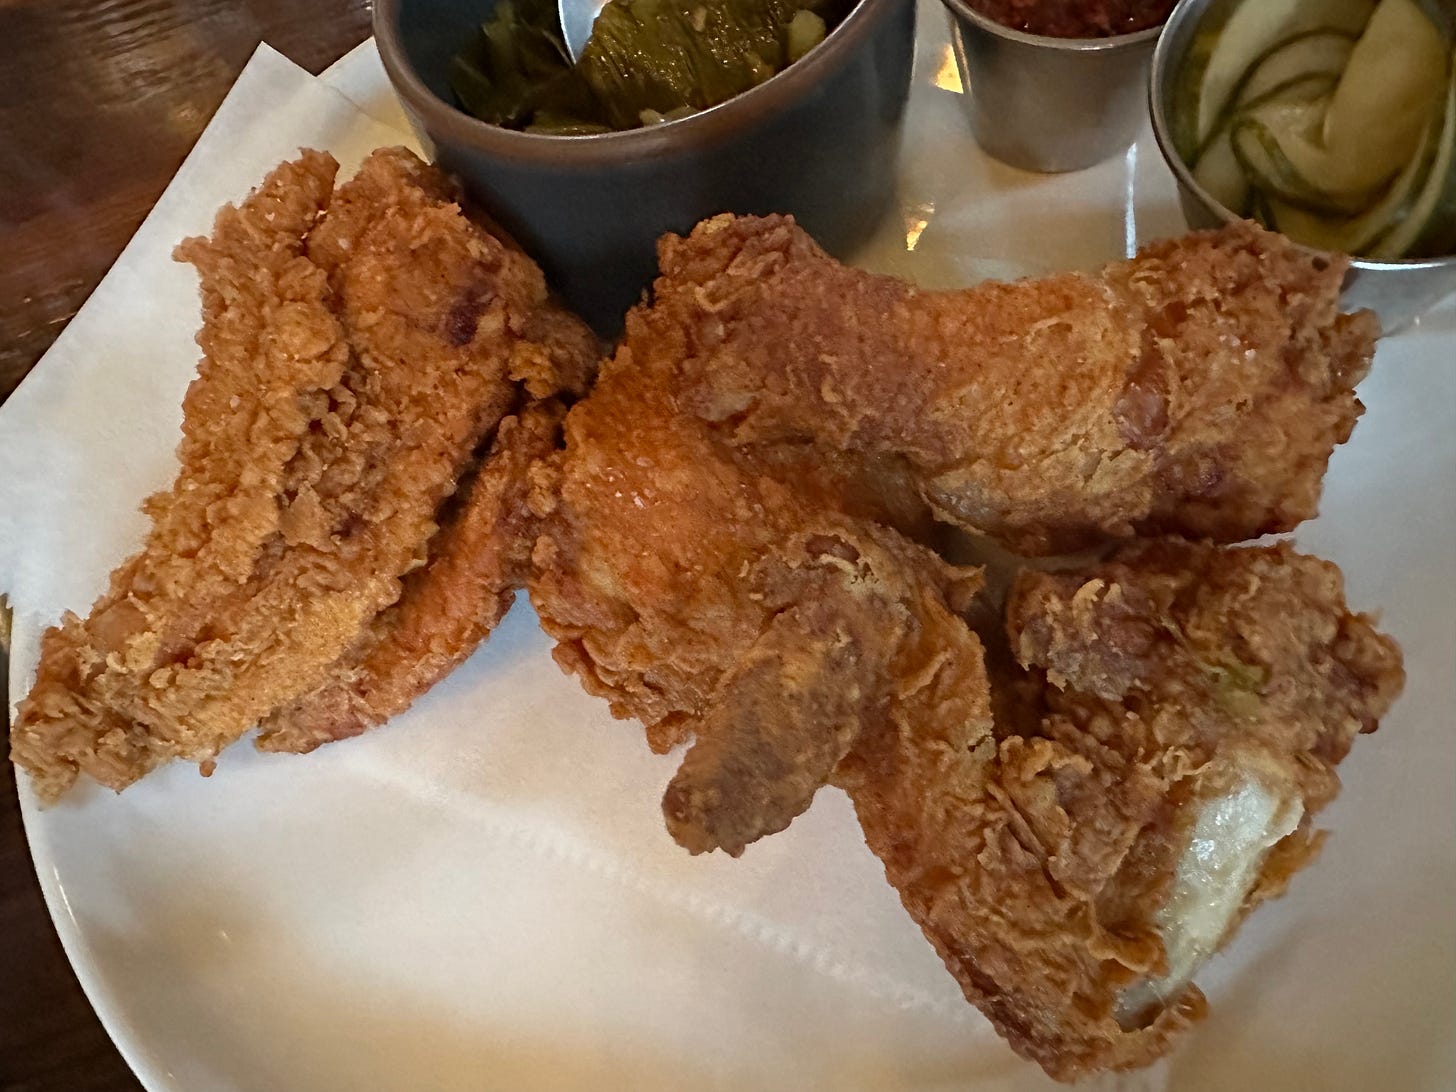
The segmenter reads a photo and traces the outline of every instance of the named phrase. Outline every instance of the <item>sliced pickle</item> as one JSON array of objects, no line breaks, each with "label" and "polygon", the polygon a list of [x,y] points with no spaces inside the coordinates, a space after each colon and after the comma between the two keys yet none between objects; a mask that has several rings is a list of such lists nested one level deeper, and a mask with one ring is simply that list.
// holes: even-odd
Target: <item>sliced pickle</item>
[{"label": "sliced pickle", "polygon": [[1194,111],[1199,139],[1189,164],[1198,183],[1219,202],[1315,248],[1389,258],[1450,253],[1456,249],[1456,55],[1451,52],[1451,26],[1438,26],[1422,0],[1242,0],[1200,62],[1199,89]]},{"label": "sliced pickle", "polygon": [[1235,110],[1262,100],[1271,93],[1303,81],[1325,79],[1336,85],[1350,58],[1357,40],[1355,36],[1339,30],[1316,30],[1302,33],[1283,40],[1274,46],[1249,70],[1236,88],[1232,98]]},{"label": "sliced pickle", "polygon": [[1308,140],[1310,132],[1318,128],[1328,103],[1327,98],[1308,101],[1283,101],[1269,104],[1239,116],[1231,130],[1231,144],[1233,153],[1254,187],[1291,204],[1316,212],[1347,215],[1361,212],[1379,197],[1380,187],[1356,193],[1329,190],[1318,184],[1285,150],[1294,142]]},{"label": "sliced pickle", "polygon": [[1256,119],[1244,119],[1232,129],[1230,141],[1232,151],[1252,187],[1301,208],[1323,214],[1348,215],[1358,212],[1377,196],[1372,193],[1351,198],[1332,194],[1310,184],[1283,153],[1277,138],[1266,125]]},{"label": "sliced pickle", "polygon": [[1193,177],[1206,192],[1223,206],[1238,215],[1245,215],[1248,210],[1249,180],[1239,160],[1234,154],[1228,129],[1224,128],[1214,135],[1192,169]]},{"label": "sliced pickle", "polygon": [[1406,217],[1392,228],[1388,235],[1381,239],[1370,252],[1371,257],[1386,259],[1405,257],[1433,257],[1449,255],[1456,251],[1456,51],[1449,58],[1443,120],[1433,162],[1425,184]]},{"label": "sliced pickle", "polygon": [[1337,82],[1337,76],[1324,72],[1314,72],[1300,76],[1295,76],[1280,84],[1265,88],[1242,103],[1241,110],[1231,113],[1229,123],[1221,124],[1193,163],[1193,176],[1207,192],[1227,208],[1241,215],[1245,212],[1250,182],[1231,144],[1231,124],[1252,111],[1279,101],[1304,102],[1315,100],[1327,101]]},{"label": "sliced pickle", "polygon": [[1331,103],[1318,141],[1293,143],[1284,149],[1298,168],[1319,185],[1333,191],[1354,193],[1387,181],[1409,161],[1431,116],[1436,113],[1445,83],[1449,46],[1439,29],[1414,0],[1381,0],[1353,51]]},{"label": "sliced pickle", "polygon": [[1357,35],[1362,31],[1376,6],[1374,0],[1243,0],[1230,15],[1210,53],[1199,84],[1196,107],[1196,138],[1198,145],[1207,142],[1233,99],[1235,90],[1252,66],[1272,47],[1310,30],[1331,30]]},{"label": "sliced pickle", "polygon": [[808,26],[802,19],[792,42],[789,34],[798,13],[805,9],[818,17],[820,26],[841,14],[845,0],[618,0],[607,5],[598,17],[578,67],[581,74],[618,128],[636,127],[644,110],[666,115],[686,107],[697,110],[710,108],[764,81],[791,62],[794,47],[810,48]]},{"label": "sliced pickle", "polygon": [[1268,225],[1306,246],[1360,256],[1396,223],[1409,216],[1414,202],[1430,174],[1437,157],[1438,142],[1436,125],[1428,124],[1416,153],[1380,199],[1363,212],[1353,216],[1341,217],[1311,212],[1274,196],[1267,197],[1267,205],[1272,222]]},{"label": "sliced pickle", "polygon": [[1276,103],[1307,103],[1317,100],[1328,102],[1338,82],[1337,76],[1326,72],[1314,72],[1291,78],[1241,102],[1239,111],[1232,117],[1235,119]]},{"label": "sliced pickle", "polygon": [[1200,144],[1209,140],[1221,119],[1234,89],[1254,61],[1275,41],[1285,35],[1287,25],[1300,5],[1298,0],[1246,0],[1238,4],[1225,24],[1206,66],[1198,96],[1197,119],[1197,136]]},{"label": "sliced pickle", "polygon": [[1409,163],[1437,106],[1446,80],[1448,47],[1434,23],[1410,0],[1381,0],[1365,32],[1356,44],[1320,125],[1290,127],[1265,117],[1254,125],[1246,114],[1234,119],[1232,145],[1241,162],[1258,174],[1250,181],[1280,198],[1314,211],[1352,214],[1361,212],[1378,198],[1392,178]]}]

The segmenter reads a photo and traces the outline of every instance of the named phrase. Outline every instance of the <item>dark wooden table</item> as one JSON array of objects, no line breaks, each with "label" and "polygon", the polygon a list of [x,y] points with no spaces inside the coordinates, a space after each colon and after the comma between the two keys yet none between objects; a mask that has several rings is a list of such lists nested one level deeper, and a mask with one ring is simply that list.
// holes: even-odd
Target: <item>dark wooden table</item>
[{"label": "dark wooden table", "polygon": [[[265,40],[311,71],[318,72],[368,35],[371,0],[0,0],[0,401],[11,392],[80,307],[164,188],[259,41]],[[45,910],[24,839],[9,762],[0,763],[0,1090],[87,1092],[138,1087],[81,994]]]}]

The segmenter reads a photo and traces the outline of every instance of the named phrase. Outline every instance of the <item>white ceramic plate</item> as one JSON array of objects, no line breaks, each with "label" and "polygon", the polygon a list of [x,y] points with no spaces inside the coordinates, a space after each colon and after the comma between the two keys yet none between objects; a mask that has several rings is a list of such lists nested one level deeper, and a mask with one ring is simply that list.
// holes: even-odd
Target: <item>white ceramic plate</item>
[{"label": "white ceramic plate", "polygon": [[[233,748],[209,781],[190,767],[169,767],[119,796],[84,787],[45,812],[21,789],[38,877],[83,986],[127,1059],[150,1089],[636,1088],[1050,1088],[1035,1068],[1014,1058],[967,1005],[886,886],[842,796],[828,791],[787,832],[754,846],[742,861],[688,858],[663,832],[657,801],[676,761],[651,757],[636,725],[619,723],[556,669],[530,609],[520,603],[498,635],[454,676],[391,725],[302,759]],[[1331,465],[1321,518],[1299,531],[1299,545],[1341,563],[1355,607],[1376,610],[1406,648],[1410,685],[1378,736],[1360,741],[1343,770],[1347,789],[1325,818],[1334,833],[1323,860],[1248,924],[1233,948],[1202,975],[1214,1013],[1168,1064],[1101,1087],[1444,1089],[1456,1084],[1456,865],[1453,800],[1456,639],[1456,308],[1449,304],[1382,347],[1362,393],[1370,411]],[[924,3],[898,208],[862,261],[936,285],[1102,264],[1145,239],[1182,230],[1172,184],[1149,135],[1119,160],[1070,176],[1017,173],[981,156],[965,128],[939,4]],[[373,51],[363,47],[324,77],[379,119],[401,121]],[[34,662],[38,628],[18,618],[11,690],[23,694]]]}]

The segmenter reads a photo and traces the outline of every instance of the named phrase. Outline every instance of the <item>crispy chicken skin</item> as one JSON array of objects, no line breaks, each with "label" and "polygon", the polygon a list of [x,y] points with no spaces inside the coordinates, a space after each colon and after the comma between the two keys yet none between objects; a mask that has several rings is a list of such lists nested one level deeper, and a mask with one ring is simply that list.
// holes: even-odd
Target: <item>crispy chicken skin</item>
[{"label": "crispy chicken skin", "polygon": [[862,736],[834,777],[852,796],[869,845],[884,862],[888,878],[962,987],[1016,1050],[1060,1078],[1145,1064],[1166,1050],[1171,1036],[1204,1010],[1204,999],[1188,979],[1260,901],[1277,895],[1320,845],[1311,819],[1339,790],[1335,769],[1358,733],[1372,731],[1402,687],[1403,675],[1397,646],[1345,606],[1338,569],[1285,546],[1240,548],[1155,539],[1127,545],[1106,562],[1071,573],[1022,572],[1007,605],[1010,650],[1029,670],[1015,694],[1024,708],[990,738],[948,740],[917,725],[881,727]]},{"label": "crispy chicken skin", "polygon": [[[12,729],[12,752],[44,800],[54,799],[82,773],[118,790],[169,758],[204,762],[282,705],[353,668],[351,655],[377,615],[401,597],[404,577],[428,562],[442,507],[502,418],[533,398],[582,389],[595,363],[595,343],[583,326],[550,303],[538,268],[461,216],[449,181],[400,148],[374,153],[355,178],[333,193],[334,160],[315,151],[277,169],[244,203],[219,213],[212,238],[185,240],[176,255],[199,269],[203,297],[202,362],[186,397],[178,479],[145,505],[154,523],[141,552],[121,566],[85,621],[69,615],[44,636],[36,682]],[[458,633],[473,646],[478,626]]]},{"label": "crispy chicken skin", "polygon": [[1372,314],[1339,315],[1338,292],[1347,263],[1318,258],[1250,224],[1158,243],[1094,276],[1073,273],[949,292],[924,292],[905,282],[839,265],[788,218],[723,218],[703,222],[688,237],[664,239],[654,305],[660,327],[669,321],[681,331],[680,405],[737,442],[792,439],[857,456],[905,461],[918,494],[947,522],[995,536],[1023,555],[1066,552],[1109,537],[1162,531],[1231,542],[1286,529],[1315,514],[1325,462],[1362,412],[1352,388],[1367,372],[1378,330]]}]

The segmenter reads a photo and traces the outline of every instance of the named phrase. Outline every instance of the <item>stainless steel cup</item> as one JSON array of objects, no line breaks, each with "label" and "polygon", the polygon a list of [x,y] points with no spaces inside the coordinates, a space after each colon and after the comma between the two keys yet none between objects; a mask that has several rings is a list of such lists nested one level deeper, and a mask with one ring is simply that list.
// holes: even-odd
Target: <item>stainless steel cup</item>
[{"label": "stainless steel cup", "polygon": [[1033,35],[1007,28],[973,10],[964,0],[944,0],[950,17],[952,40],[964,91],[962,99],[977,141],[988,154],[1015,167],[1042,172],[1063,172],[1086,168],[1111,157],[1131,146],[1146,118],[1146,93],[1149,64],[1160,27],[1108,38],[1074,39]]},{"label": "stainless steel cup", "polygon": [[[1174,98],[1190,47],[1203,26],[1219,26],[1238,3],[1264,0],[1181,0],[1167,21],[1154,57],[1150,81],[1150,103],[1154,135],[1175,178],[1186,221],[1194,228],[1216,227],[1239,218],[1218,202],[1197,183],[1177,149],[1173,137]],[[1354,259],[1346,276],[1342,298],[1346,309],[1369,308],[1378,315],[1387,334],[1407,326],[1414,318],[1456,290],[1456,256],[1436,258],[1389,261]]]}]

